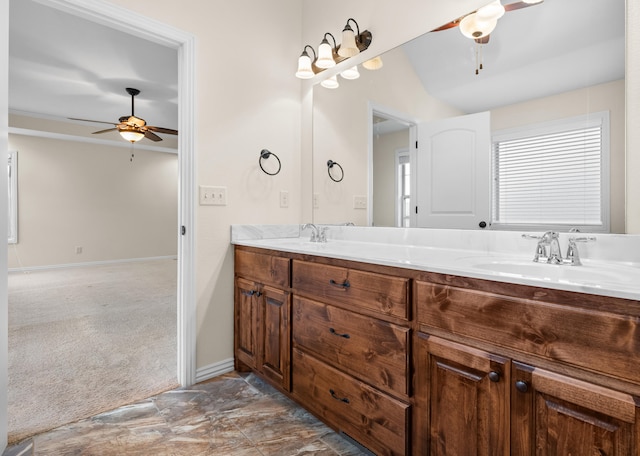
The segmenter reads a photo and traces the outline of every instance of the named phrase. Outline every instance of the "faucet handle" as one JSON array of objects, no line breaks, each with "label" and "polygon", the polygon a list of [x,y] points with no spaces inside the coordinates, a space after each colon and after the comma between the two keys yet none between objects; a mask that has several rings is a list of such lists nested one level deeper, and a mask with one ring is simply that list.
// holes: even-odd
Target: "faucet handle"
[{"label": "faucet handle", "polygon": [[595,241],[597,237],[587,236],[575,237],[571,236],[573,237],[569,237],[566,258],[570,265],[574,265],[577,266],[582,264],[580,258],[578,249],[576,243],[579,242],[588,242]]}]

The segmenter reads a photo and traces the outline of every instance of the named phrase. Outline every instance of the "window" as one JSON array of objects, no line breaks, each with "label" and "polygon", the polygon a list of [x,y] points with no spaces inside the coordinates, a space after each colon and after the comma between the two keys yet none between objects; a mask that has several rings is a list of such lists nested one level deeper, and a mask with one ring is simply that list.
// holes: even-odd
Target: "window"
[{"label": "window", "polygon": [[397,217],[397,226],[402,227],[410,227],[410,157],[408,149],[396,151],[397,187],[397,196],[396,209]]},{"label": "window", "polygon": [[609,231],[609,112],[602,112],[493,134],[492,144],[493,178],[492,201],[492,226],[503,229],[532,229],[543,230],[551,228],[562,230],[577,228],[583,231]]},{"label": "window", "polygon": [[13,244],[17,243],[17,151],[9,151],[8,154],[8,243]]}]

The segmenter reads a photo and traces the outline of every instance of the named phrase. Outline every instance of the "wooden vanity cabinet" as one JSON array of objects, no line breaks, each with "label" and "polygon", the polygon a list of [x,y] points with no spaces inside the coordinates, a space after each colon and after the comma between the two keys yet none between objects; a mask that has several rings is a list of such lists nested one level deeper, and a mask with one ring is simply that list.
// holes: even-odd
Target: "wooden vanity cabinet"
[{"label": "wooden vanity cabinet", "polygon": [[511,444],[512,454],[538,456],[575,455],[617,456],[638,455],[640,450],[638,443],[640,439],[640,409],[635,398],[628,394],[521,363],[513,362],[511,416],[512,421]]},{"label": "wooden vanity cabinet", "polygon": [[293,298],[292,324],[293,370],[292,394],[295,399],[337,430],[348,435],[378,455],[410,455],[410,362],[411,332],[408,321],[410,307],[408,278],[363,269],[354,263],[325,264],[294,259],[292,276]]},{"label": "wooden vanity cabinet", "polygon": [[[420,332],[416,335],[414,448],[416,454],[439,455],[502,455],[545,456],[578,455],[615,456],[640,454],[640,399],[627,391],[638,391],[640,377],[637,302],[611,299],[603,307],[598,297],[513,286],[510,296],[471,286],[467,288],[419,281],[415,285],[418,323]],[[484,280],[478,287],[489,284]]]},{"label": "wooden vanity cabinet", "polygon": [[275,385],[289,392],[291,383],[290,362],[290,343],[291,337],[290,328],[291,294],[289,288],[290,259],[270,255],[236,250],[235,256],[236,264],[235,295],[234,342],[236,370],[244,370],[240,363],[259,372]]},{"label": "wooden vanity cabinet", "polygon": [[417,354],[413,454],[438,456],[447,455],[509,455],[509,397],[510,361],[502,357],[440,338],[418,333],[414,347]]}]

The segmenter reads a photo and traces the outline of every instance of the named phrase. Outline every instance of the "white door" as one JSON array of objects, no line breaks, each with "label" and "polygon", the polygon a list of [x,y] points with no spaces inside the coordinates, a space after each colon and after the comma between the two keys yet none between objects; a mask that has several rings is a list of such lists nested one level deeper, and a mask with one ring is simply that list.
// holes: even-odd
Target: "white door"
[{"label": "white door", "polygon": [[416,218],[418,227],[433,228],[476,229],[487,227],[490,219],[491,157],[490,112],[483,112],[418,125],[418,143],[416,181],[417,179]]}]

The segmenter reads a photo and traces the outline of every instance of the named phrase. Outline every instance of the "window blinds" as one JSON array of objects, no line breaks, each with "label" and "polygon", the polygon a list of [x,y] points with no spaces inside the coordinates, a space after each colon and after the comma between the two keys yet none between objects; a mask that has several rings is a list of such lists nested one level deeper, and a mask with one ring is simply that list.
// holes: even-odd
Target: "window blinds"
[{"label": "window blinds", "polygon": [[515,135],[511,134],[504,138],[493,138],[493,212],[494,222],[499,224],[597,226],[603,226],[602,188],[603,180],[603,133],[602,120],[586,122],[582,121],[548,129],[553,131]]}]

